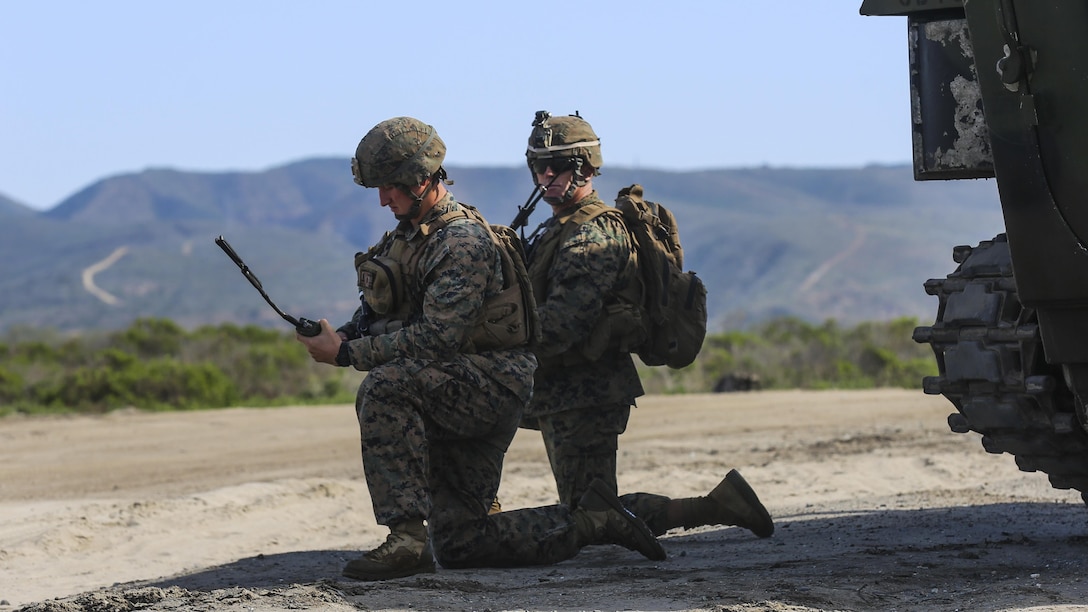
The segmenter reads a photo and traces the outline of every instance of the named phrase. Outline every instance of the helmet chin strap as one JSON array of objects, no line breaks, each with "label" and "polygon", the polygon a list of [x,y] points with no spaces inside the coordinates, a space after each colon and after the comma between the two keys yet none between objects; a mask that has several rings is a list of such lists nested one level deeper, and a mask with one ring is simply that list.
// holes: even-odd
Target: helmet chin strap
[{"label": "helmet chin strap", "polygon": [[436,187],[439,181],[445,179],[445,174],[444,169],[440,168],[428,181],[427,187],[420,195],[416,195],[408,187],[401,185],[397,185],[401,190],[408,195],[413,198],[413,203],[409,208],[407,212],[403,214],[393,214],[398,221],[412,221],[418,217],[423,201],[434,187]]},{"label": "helmet chin strap", "polygon": [[401,214],[394,214],[395,218],[399,221],[410,221],[415,219],[419,214],[423,198],[424,198],[435,184],[433,180],[429,182],[427,187],[422,194],[417,195],[408,188],[404,186],[400,186],[401,190],[406,194],[413,198],[413,203],[405,213]]}]

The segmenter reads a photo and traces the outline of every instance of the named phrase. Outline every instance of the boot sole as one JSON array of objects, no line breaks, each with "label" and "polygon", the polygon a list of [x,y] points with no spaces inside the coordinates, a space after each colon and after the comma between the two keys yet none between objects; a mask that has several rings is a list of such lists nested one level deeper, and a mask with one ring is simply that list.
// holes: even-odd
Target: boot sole
[{"label": "boot sole", "polygon": [[665,560],[667,556],[663,547],[643,521],[630,512],[600,480],[594,480],[589,487],[614,510],[620,513],[635,532],[637,540],[637,551],[649,559],[657,561]]},{"label": "boot sole", "polygon": [[749,506],[756,510],[760,520],[755,524],[749,527],[754,534],[761,538],[770,537],[774,532],[774,523],[769,513],[765,508],[752,488],[736,470],[731,470],[727,475],[726,480],[744,500]]},{"label": "boot sole", "polygon": [[430,573],[436,573],[436,568],[432,565],[430,566],[424,566],[383,573],[374,573],[352,572],[346,569],[342,572],[342,576],[361,581],[380,581],[406,577],[419,574]]}]

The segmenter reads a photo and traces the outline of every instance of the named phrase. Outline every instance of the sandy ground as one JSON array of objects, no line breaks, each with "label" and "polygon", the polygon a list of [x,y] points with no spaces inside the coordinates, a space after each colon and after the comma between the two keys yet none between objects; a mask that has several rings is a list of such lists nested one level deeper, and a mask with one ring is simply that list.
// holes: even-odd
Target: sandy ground
[{"label": "sandy ground", "polygon": [[[344,562],[382,541],[386,530],[375,525],[360,465],[357,428],[351,406],[233,410],[164,414],[123,413],[79,418],[9,418],[0,420],[0,611],[227,610],[692,610],[788,612],[822,610],[1088,610],[1088,513],[1077,492],[1053,490],[1042,474],[1019,473],[1011,457],[986,454],[975,434],[952,434],[944,423],[951,404],[911,390],[843,392],[773,392],[643,398],[621,442],[620,485],[624,491],[642,490],[680,497],[705,493],[734,466],[747,477],[777,521],[775,536],[764,541],[739,528],[718,527],[672,532],[661,538],[670,558],[656,563],[620,547],[597,546],[553,567],[446,571],[381,583],[360,583],[339,576]],[[538,435],[523,430],[508,455],[500,496],[507,509],[553,503],[554,488]]]}]

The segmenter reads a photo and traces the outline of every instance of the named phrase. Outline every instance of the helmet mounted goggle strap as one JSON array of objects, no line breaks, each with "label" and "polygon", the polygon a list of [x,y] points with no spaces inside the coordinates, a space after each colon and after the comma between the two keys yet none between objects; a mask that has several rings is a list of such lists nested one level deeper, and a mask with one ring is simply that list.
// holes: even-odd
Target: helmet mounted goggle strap
[{"label": "helmet mounted goggle strap", "polygon": [[[586,162],[585,157],[578,150],[601,145],[599,140],[585,141],[556,145],[551,145],[551,130],[546,126],[541,126],[540,134],[527,150],[527,155],[530,159],[533,172],[542,173],[547,167],[537,164],[553,160],[578,159],[579,167]],[[554,171],[559,172],[555,166],[551,166]]]}]

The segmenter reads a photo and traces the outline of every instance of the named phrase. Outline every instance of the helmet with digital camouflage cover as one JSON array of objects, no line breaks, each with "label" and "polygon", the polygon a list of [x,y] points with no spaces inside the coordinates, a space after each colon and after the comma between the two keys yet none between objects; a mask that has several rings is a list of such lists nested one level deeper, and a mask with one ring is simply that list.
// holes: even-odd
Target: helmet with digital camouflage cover
[{"label": "helmet with digital camouflage cover", "polygon": [[357,184],[367,187],[378,187],[384,185],[397,185],[411,187],[423,184],[440,172],[446,151],[446,146],[433,127],[417,119],[409,117],[396,117],[377,124],[364,136],[358,145],[355,156],[352,160],[352,171]]},{"label": "helmet with digital camouflage cover", "polygon": [[537,111],[533,123],[533,129],[530,135],[526,152],[527,162],[531,171],[535,172],[534,162],[547,159],[578,158],[593,168],[593,175],[599,175],[603,162],[600,145],[600,140],[588,122],[583,119],[576,111],[574,115],[554,117],[547,111]]}]

